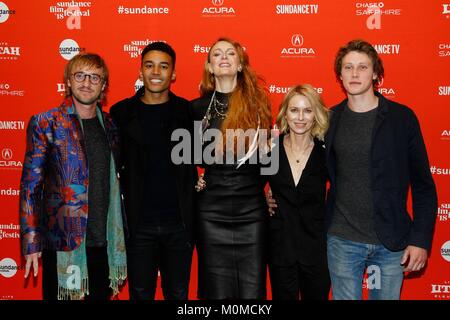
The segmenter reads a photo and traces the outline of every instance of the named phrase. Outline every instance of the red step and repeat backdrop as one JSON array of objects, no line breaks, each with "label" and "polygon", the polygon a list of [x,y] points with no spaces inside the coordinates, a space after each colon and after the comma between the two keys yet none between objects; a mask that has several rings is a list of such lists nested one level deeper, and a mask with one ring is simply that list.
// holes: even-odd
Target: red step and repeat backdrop
[{"label": "red step and repeat backdrop", "polygon": [[[142,84],[138,79],[141,50],[150,42],[161,40],[171,43],[177,52],[177,79],[172,88],[174,92],[189,99],[196,98],[203,65],[210,45],[218,37],[225,36],[238,40],[246,49],[255,70],[265,78],[273,104],[273,115],[277,113],[280,101],[289,87],[299,83],[310,83],[322,94],[327,105],[331,106],[345,98],[333,74],[334,56],[339,46],[354,38],[364,38],[373,44],[384,60],[386,77],[379,91],[386,96],[413,108],[420,120],[430,159],[430,169],[437,184],[439,199],[439,209],[431,257],[424,273],[406,277],[402,292],[402,299],[450,299],[450,162],[449,158],[450,136],[450,0],[327,1],[323,0],[120,0],[99,1],[21,0],[0,0],[0,291],[0,299],[41,299],[40,278],[24,282],[24,262],[20,253],[18,215],[19,182],[25,147],[25,129],[31,115],[58,105],[62,99],[64,88],[62,77],[64,66],[70,58],[80,51],[97,52],[105,58],[110,67],[111,79],[107,108],[117,101],[133,94]],[[190,294],[190,298],[195,299],[197,270],[194,258]],[[127,299],[128,295],[125,287],[118,298]]]}]

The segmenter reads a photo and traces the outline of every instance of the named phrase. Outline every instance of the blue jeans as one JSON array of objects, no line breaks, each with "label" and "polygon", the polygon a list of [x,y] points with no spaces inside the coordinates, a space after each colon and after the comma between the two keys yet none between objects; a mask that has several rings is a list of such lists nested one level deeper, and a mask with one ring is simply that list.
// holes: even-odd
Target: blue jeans
[{"label": "blue jeans", "polygon": [[364,272],[367,268],[368,277],[367,285],[369,293],[369,300],[398,300],[400,297],[400,293],[403,280],[403,268],[400,264],[403,253],[403,250],[394,252],[389,250],[381,244],[377,245],[367,244],[351,241],[335,236],[329,234],[327,242],[328,265],[331,279],[333,300],[361,300]]}]

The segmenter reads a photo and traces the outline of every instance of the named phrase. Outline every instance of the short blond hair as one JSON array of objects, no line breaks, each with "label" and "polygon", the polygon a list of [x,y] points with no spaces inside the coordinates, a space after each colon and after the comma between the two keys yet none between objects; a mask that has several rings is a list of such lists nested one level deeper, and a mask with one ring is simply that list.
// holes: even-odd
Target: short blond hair
[{"label": "short blond hair", "polygon": [[103,100],[105,98],[105,94],[108,88],[109,84],[109,71],[107,66],[104,60],[100,55],[93,53],[84,53],[84,52],[76,55],[66,64],[64,72],[65,94],[66,98],[72,96],[71,88],[67,84],[74,68],[81,66],[94,67],[102,70],[103,74],[101,75],[102,79],[102,83],[105,84],[104,90],[101,92],[100,100]]},{"label": "short blond hair", "polygon": [[329,110],[326,108],[320,95],[310,84],[300,84],[291,88],[285,96],[280,106],[279,112],[277,116],[276,123],[281,133],[288,133],[289,129],[288,124],[286,119],[286,115],[289,103],[294,96],[301,95],[307,98],[313,109],[314,115],[314,124],[311,131],[313,137],[323,141],[324,137],[329,126]]}]

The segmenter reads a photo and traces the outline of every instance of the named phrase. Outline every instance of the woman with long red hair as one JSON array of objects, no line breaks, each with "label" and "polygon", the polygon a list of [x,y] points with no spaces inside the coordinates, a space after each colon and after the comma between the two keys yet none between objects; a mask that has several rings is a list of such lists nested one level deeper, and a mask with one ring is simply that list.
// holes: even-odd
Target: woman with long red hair
[{"label": "woman with long red hair", "polygon": [[[199,275],[199,287],[198,296],[202,299],[264,299],[266,295],[266,268],[264,239],[266,230],[267,214],[264,192],[265,181],[260,173],[261,165],[258,160],[261,153],[261,141],[268,142],[263,133],[269,133],[272,120],[270,103],[260,79],[250,67],[248,56],[240,44],[230,39],[220,38],[212,45],[206,62],[201,84],[201,97],[192,102],[193,119],[203,121],[201,126],[204,148],[202,165],[205,169],[204,184],[198,184],[197,246]],[[215,136],[212,159],[207,159],[207,141],[209,136]]]}]

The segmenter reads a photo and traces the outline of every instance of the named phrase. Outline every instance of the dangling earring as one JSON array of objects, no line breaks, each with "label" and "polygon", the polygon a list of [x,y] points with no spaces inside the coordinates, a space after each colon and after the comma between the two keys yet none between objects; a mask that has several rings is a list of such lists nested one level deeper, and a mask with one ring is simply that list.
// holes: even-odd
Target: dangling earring
[{"label": "dangling earring", "polygon": [[241,72],[242,70],[242,66],[239,66],[237,70],[239,71],[237,72]]}]

